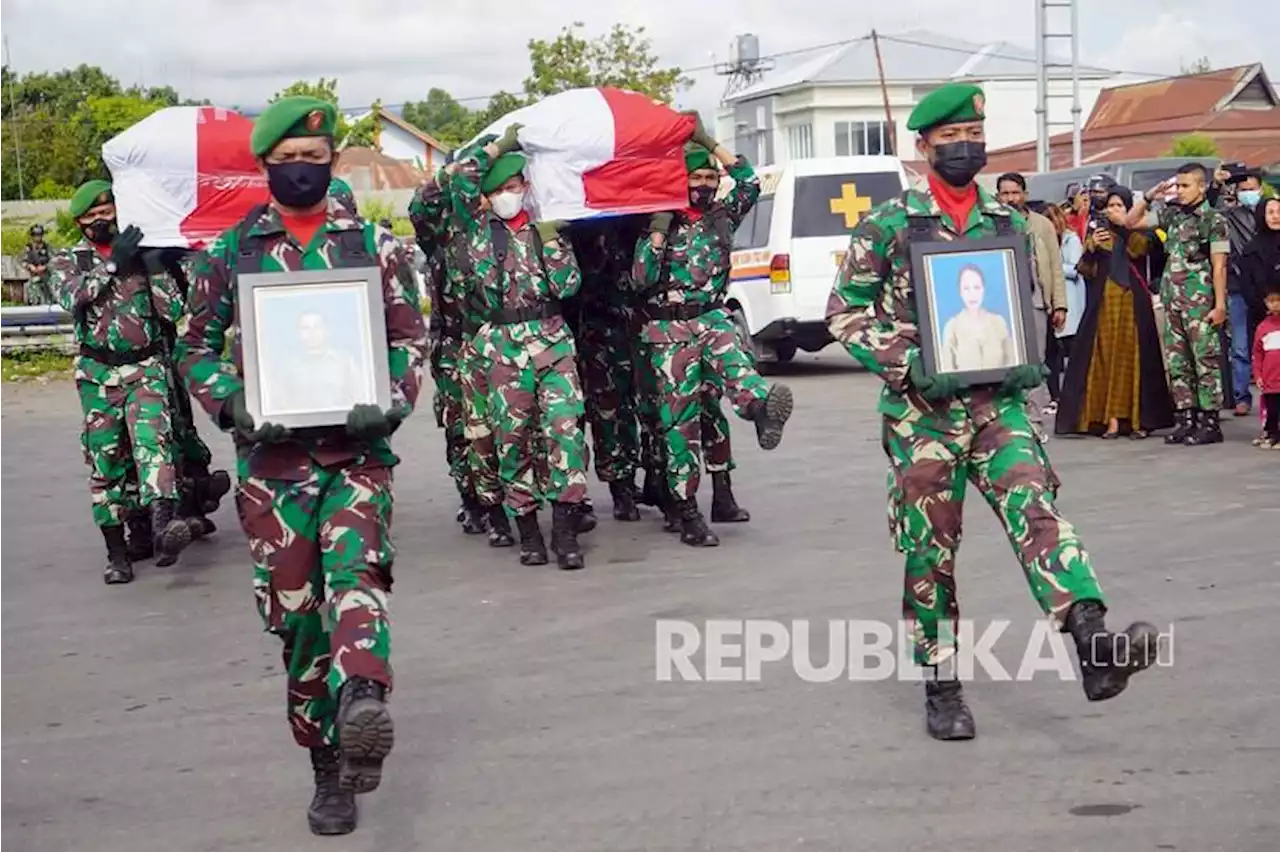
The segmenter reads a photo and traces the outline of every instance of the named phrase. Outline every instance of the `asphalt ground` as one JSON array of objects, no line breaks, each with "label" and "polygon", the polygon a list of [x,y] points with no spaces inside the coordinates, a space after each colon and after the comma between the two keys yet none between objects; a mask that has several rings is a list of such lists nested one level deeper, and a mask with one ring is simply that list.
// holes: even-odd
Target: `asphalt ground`
[{"label": "asphalt ground", "polygon": [[[1201,448],[1166,447],[1161,443],[1054,438],[1048,448],[1064,484],[1059,505],[1081,532],[1109,597],[1113,628],[1142,617],[1173,633],[1173,664],[1143,674],[1112,702],[1088,703],[1076,682],[1048,672],[1016,684],[981,677],[966,689],[980,735],[969,743],[937,743],[923,734],[922,686],[894,679],[805,682],[787,660],[764,664],[758,682],[658,681],[656,638],[660,620],[770,619],[813,623],[814,664],[825,661],[827,622],[899,618],[902,564],[887,538],[884,463],[874,406],[879,383],[832,349],[786,368],[798,406],[780,448],[762,453],[748,424],[734,420],[737,492],[752,522],[718,526],[719,549],[690,549],[662,531],[652,510],[636,525],[612,521],[607,488],[591,482],[601,527],[586,537],[588,568],[578,573],[518,565],[515,550],[492,550],[454,523],[456,496],[444,472],[442,436],[426,411],[416,414],[397,435],[396,565],[393,607],[396,743],[380,790],[361,799],[361,828],[345,838],[313,838],[306,830],[310,766],[286,728],[278,641],[263,633],[253,606],[247,549],[229,500],[214,518],[222,529],[166,570],[144,562],[133,585],[107,588],[101,581],[102,543],[90,520],[74,388],[68,383],[4,386],[2,416],[3,849],[18,852],[211,852],[215,850],[779,850],[1273,850],[1280,834],[1275,605],[1280,599],[1280,456],[1250,447],[1257,420],[1226,420],[1227,444]],[[1039,616],[995,517],[971,491],[957,574],[964,616],[980,624],[1013,619],[994,655],[1014,672]],[[229,467],[230,442],[209,429],[218,460]]]}]

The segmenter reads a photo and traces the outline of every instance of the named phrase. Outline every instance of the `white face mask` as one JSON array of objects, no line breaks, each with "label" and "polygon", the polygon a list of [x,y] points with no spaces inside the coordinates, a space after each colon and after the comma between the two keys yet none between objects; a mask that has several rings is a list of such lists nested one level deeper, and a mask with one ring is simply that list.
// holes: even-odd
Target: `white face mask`
[{"label": "white face mask", "polygon": [[495,193],[488,198],[495,214],[506,221],[518,215],[523,207],[524,196],[523,192],[508,192]]}]

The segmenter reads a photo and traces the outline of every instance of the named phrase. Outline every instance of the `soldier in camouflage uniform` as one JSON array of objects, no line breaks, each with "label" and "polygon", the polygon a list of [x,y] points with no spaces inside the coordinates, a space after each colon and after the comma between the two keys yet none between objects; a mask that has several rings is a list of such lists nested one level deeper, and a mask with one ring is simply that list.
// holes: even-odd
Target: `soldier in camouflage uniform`
[{"label": "soldier in camouflage uniform", "polygon": [[466,534],[482,534],[485,530],[484,508],[480,504],[471,485],[467,462],[464,403],[459,373],[458,356],[462,338],[462,319],[457,301],[446,289],[445,243],[447,223],[444,199],[437,182],[432,178],[416,191],[408,209],[419,246],[427,259],[426,279],[431,290],[432,308],[430,322],[431,339],[430,362],[431,375],[435,383],[433,402],[437,425],[445,430],[446,462],[461,499],[459,521]]},{"label": "soldier in camouflage uniform", "polygon": [[29,229],[30,240],[22,256],[22,263],[30,276],[24,287],[24,303],[31,306],[56,304],[57,298],[50,285],[50,278],[48,268],[50,261],[50,249],[44,238],[43,226],[36,224]]},{"label": "soldier in camouflage uniform", "polygon": [[[73,316],[79,353],[74,374],[85,419],[81,442],[89,469],[94,522],[101,528],[109,555],[103,578],[107,584],[129,583],[134,577],[124,523],[141,511],[149,514],[152,547],[171,564],[191,540],[190,528],[177,517],[178,486],[169,399],[171,391],[162,337],[181,315],[182,301],[173,279],[165,273],[155,254],[139,249],[144,235],[134,226],[118,231],[112,187],[105,181],[90,181],[77,190],[69,207],[86,238],[72,250],[59,253],[50,262],[48,278],[64,309]],[[139,542],[135,554],[145,549],[145,542]]]},{"label": "soldier in camouflage uniform", "polygon": [[[728,282],[732,234],[758,198],[760,185],[751,166],[709,137],[699,121],[693,140],[697,144],[686,154],[691,206],[680,213],[663,212],[651,216],[649,233],[638,241],[632,285],[646,295],[646,323],[641,333],[658,391],[658,412],[665,455],[667,482],[682,524],[681,540],[692,546],[713,546],[719,543],[698,508],[696,494],[701,472],[705,391],[708,386],[718,395],[728,393],[738,415],[755,423],[761,448],[776,448],[793,405],[791,390],[780,384],[771,386],[759,376],[749,355],[743,352],[733,318],[723,301]],[[708,150],[725,166],[736,184],[723,202],[714,200],[721,175]]]},{"label": "soldier in camouflage uniform", "polygon": [[582,269],[583,284],[576,306],[579,315],[574,334],[579,350],[579,369],[584,388],[586,413],[591,429],[598,478],[609,486],[614,505],[613,518],[627,522],[639,520],[635,489],[635,475],[639,461],[640,439],[634,383],[634,360],[631,330],[633,315],[631,292],[624,279],[629,276],[635,239],[630,222],[610,222],[579,225],[574,236],[574,252]]},{"label": "soldier in camouflage uniform", "polygon": [[467,215],[452,209],[437,177],[418,189],[410,205],[410,215],[420,244],[438,246],[438,254],[443,271],[438,294],[433,296],[433,319],[440,331],[440,341],[433,367],[441,374],[436,399],[447,434],[451,473],[462,482],[464,509],[460,521],[468,533],[486,527],[491,547],[510,547],[514,542],[510,521],[504,508],[493,429],[489,419],[488,360],[482,357],[476,344],[476,335],[484,321],[484,311],[477,301],[468,299],[470,250]]},{"label": "soldier in camouflage uniform", "polygon": [[[272,200],[218,238],[197,262],[177,350],[178,364],[195,399],[235,441],[239,482],[237,507],[253,561],[255,599],[266,629],[282,638],[287,676],[287,715],[296,743],[310,750],[316,785],[307,818],[314,834],[343,834],[354,830],[358,818],[354,795],[376,789],[395,735],[386,702],[391,689],[389,602],[395,551],[391,533],[393,468],[398,462],[389,439],[417,402],[425,369],[427,342],[417,283],[402,245],[387,231],[355,217],[327,193],[334,155],[335,108],[326,102],[304,96],[278,100],[256,120],[250,146],[267,174]],[[237,278],[238,274],[344,268],[377,268],[381,277],[392,406],[387,412],[372,404],[353,404],[344,425],[292,430],[270,422],[255,422],[246,405]]]},{"label": "soldier in camouflage uniform", "polygon": [[829,300],[827,315],[830,331],[858,362],[885,381],[878,410],[884,415],[882,441],[889,459],[889,526],[895,546],[906,558],[903,615],[913,626],[916,663],[933,671],[926,683],[927,730],[938,740],[971,739],[976,730],[958,681],[941,667],[955,652],[951,642],[959,616],[954,575],[966,481],[971,479],[997,514],[1020,561],[1036,601],[1054,623],[1074,636],[1082,665],[1085,692],[1090,700],[1108,699],[1124,689],[1130,675],[1151,663],[1155,629],[1139,622],[1127,631],[1138,652],[1118,661],[1104,623],[1104,599],[1088,556],[1073,527],[1054,505],[1058,483],[1026,408],[1026,391],[1044,382],[1044,366],[1032,364],[1013,367],[1002,384],[965,387],[954,374],[929,374],[923,365],[909,246],[912,240],[966,240],[1030,232],[1023,217],[972,181],[986,161],[981,88],[966,84],[947,84],[921,99],[907,125],[920,133],[916,148],[930,164],[927,190],[911,190],[876,207],[858,222]]},{"label": "soldier in camouflage uniform", "polygon": [[1207,201],[1208,174],[1202,165],[1190,163],[1180,168],[1174,178],[1155,186],[1146,196],[1159,197],[1176,181],[1178,203],[1148,209],[1147,198],[1136,199],[1127,223],[1131,227],[1161,228],[1167,233],[1166,261],[1160,287],[1160,297],[1166,313],[1164,345],[1177,422],[1174,431],[1164,439],[1167,444],[1201,445],[1223,442],[1219,419],[1223,401],[1222,376],[1222,348],[1219,329],[1226,320],[1227,262],[1231,244],[1225,218]]},{"label": "soldier in camouflage uniform", "polygon": [[[577,539],[583,502],[586,496],[585,443],[580,424],[584,409],[574,341],[568,330],[559,300],[573,296],[580,287],[581,275],[570,246],[559,236],[564,222],[532,222],[523,208],[525,158],[516,153],[519,125],[511,125],[500,140],[485,141],[442,170],[439,181],[448,198],[452,219],[468,243],[459,260],[468,284],[465,300],[483,324],[475,338],[479,356],[488,362],[489,405],[506,507],[520,531],[522,564],[545,564],[548,556],[536,513],[541,498],[553,503],[552,548],[562,569],[581,569],[585,563]],[[546,452],[547,483],[539,485],[538,453]]]}]

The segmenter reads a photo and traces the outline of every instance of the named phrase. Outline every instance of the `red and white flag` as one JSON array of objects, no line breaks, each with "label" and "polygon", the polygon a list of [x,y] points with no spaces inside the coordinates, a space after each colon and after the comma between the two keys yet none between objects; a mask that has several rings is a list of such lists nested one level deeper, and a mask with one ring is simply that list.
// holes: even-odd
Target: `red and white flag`
[{"label": "red and white flag", "polygon": [[529,162],[525,173],[531,184],[535,216],[544,220],[578,220],[602,216],[652,212],[686,207],[688,202],[687,176],[682,150],[694,131],[695,120],[639,93],[607,87],[568,90],[509,113],[485,130],[500,137],[511,123],[523,124],[517,137]]},{"label": "red and white flag", "polygon": [[239,222],[255,205],[267,202],[269,196],[266,178],[259,170],[249,144],[253,121],[233,111],[215,107],[168,107],[151,115],[105,143],[101,154],[111,174],[120,228],[135,225],[144,232],[143,246],[199,248]]}]

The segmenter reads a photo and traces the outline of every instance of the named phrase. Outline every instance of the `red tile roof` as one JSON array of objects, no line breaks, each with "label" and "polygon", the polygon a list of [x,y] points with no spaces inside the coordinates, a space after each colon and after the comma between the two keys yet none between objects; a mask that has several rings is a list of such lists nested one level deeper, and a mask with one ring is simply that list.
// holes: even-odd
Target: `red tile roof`
[{"label": "red tile roof", "polygon": [[[1259,84],[1271,99],[1275,96],[1260,64],[1103,90],[1082,132],[1082,164],[1109,162],[1167,156],[1175,137],[1196,132],[1213,138],[1223,159],[1243,161],[1260,167],[1280,162],[1280,106],[1243,106],[1228,109],[1228,104],[1247,86]],[[989,152],[988,171],[1034,171],[1036,166],[1036,142],[1031,141]],[[1050,140],[1050,170],[1072,168],[1072,140],[1069,132],[1054,135]]]},{"label": "red tile roof", "polygon": [[388,190],[415,189],[426,180],[427,175],[411,164],[393,158],[371,148],[349,147],[341,151],[334,173],[348,182],[354,190]]}]

